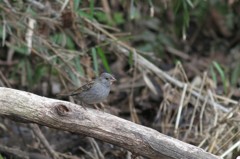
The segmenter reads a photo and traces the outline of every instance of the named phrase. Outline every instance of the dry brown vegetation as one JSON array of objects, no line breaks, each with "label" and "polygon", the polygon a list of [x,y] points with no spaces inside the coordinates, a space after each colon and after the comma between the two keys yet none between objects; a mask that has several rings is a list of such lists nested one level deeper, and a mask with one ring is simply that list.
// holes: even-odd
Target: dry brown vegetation
[{"label": "dry brown vegetation", "polygon": [[[0,86],[13,88],[52,98],[56,98],[57,93],[67,92],[91,80],[101,72],[111,72],[119,80],[115,83],[108,100],[104,103],[106,112],[145,126],[152,128],[162,133],[199,147],[213,154],[227,158],[235,158],[240,155],[239,147],[240,143],[240,114],[238,101],[240,96],[239,85],[240,66],[239,27],[240,3],[232,0],[217,3],[198,0],[194,2],[188,1],[175,1],[156,0],[143,2],[135,1],[109,1],[105,0],[95,1],[64,0],[55,2],[30,0],[24,1],[17,1],[3,0],[0,4],[0,36],[1,40],[0,57]],[[130,156],[130,152],[110,144],[90,138],[41,126],[41,134],[37,134],[39,127],[30,124],[21,124],[0,116],[0,158],[22,157],[18,154],[25,153],[53,158],[55,151],[63,158],[126,158]],[[6,147],[13,147],[21,149],[21,153],[6,153]],[[78,103],[76,98],[62,99]],[[39,136],[47,139],[47,143],[44,144]]]}]

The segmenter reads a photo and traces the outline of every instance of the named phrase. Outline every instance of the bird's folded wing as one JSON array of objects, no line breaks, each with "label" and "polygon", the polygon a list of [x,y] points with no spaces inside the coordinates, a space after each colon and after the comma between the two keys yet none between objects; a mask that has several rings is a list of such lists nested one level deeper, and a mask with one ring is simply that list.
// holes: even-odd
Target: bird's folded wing
[{"label": "bird's folded wing", "polygon": [[84,85],[70,93],[71,96],[79,94],[88,90],[93,86],[94,82],[95,81],[92,81]]}]

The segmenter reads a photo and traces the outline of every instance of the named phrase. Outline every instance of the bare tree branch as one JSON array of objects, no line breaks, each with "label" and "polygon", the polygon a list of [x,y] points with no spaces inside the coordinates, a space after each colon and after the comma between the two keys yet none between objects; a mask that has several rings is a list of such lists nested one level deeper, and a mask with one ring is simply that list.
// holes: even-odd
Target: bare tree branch
[{"label": "bare tree branch", "polygon": [[196,147],[160,133],[155,130],[142,126],[98,110],[90,109],[85,110],[83,107],[69,102],[52,99],[39,96],[31,93],[8,88],[0,87],[0,115],[5,116],[19,121],[32,122],[54,128],[86,135],[124,148],[135,154],[145,156],[150,158],[173,159],[183,158],[186,159],[217,159],[221,158],[204,151],[200,148]]},{"label": "bare tree branch", "polygon": [[14,148],[10,148],[3,145],[0,145],[0,153],[3,153],[10,154],[15,157],[18,158],[25,159],[29,159],[29,154],[18,149]]}]

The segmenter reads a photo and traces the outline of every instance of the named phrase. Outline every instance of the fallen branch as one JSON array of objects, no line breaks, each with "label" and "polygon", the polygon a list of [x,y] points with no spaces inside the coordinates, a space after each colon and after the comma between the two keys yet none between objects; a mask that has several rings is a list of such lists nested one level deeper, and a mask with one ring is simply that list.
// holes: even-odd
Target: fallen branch
[{"label": "fallen branch", "polygon": [[0,115],[9,117],[18,121],[31,122],[63,130],[87,135],[124,148],[135,154],[145,156],[151,158],[175,159],[179,158],[200,159],[217,159],[221,158],[204,151],[200,148],[196,147],[160,133],[155,130],[139,125],[104,112],[92,109],[85,110],[83,107],[69,102],[57,100],[39,96],[31,93],[8,88],[0,87]]}]

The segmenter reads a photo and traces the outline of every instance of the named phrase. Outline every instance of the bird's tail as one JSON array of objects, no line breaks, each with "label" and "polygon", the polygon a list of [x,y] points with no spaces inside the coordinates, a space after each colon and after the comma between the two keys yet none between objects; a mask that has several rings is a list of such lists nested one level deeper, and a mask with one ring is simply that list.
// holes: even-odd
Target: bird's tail
[{"label": "bird's tail", "polygon": [[68,93],[70,94],[66,94],[60,93],[55,95],[57,96],[55,97],[65,97],[72,96],[72,94]]}]

